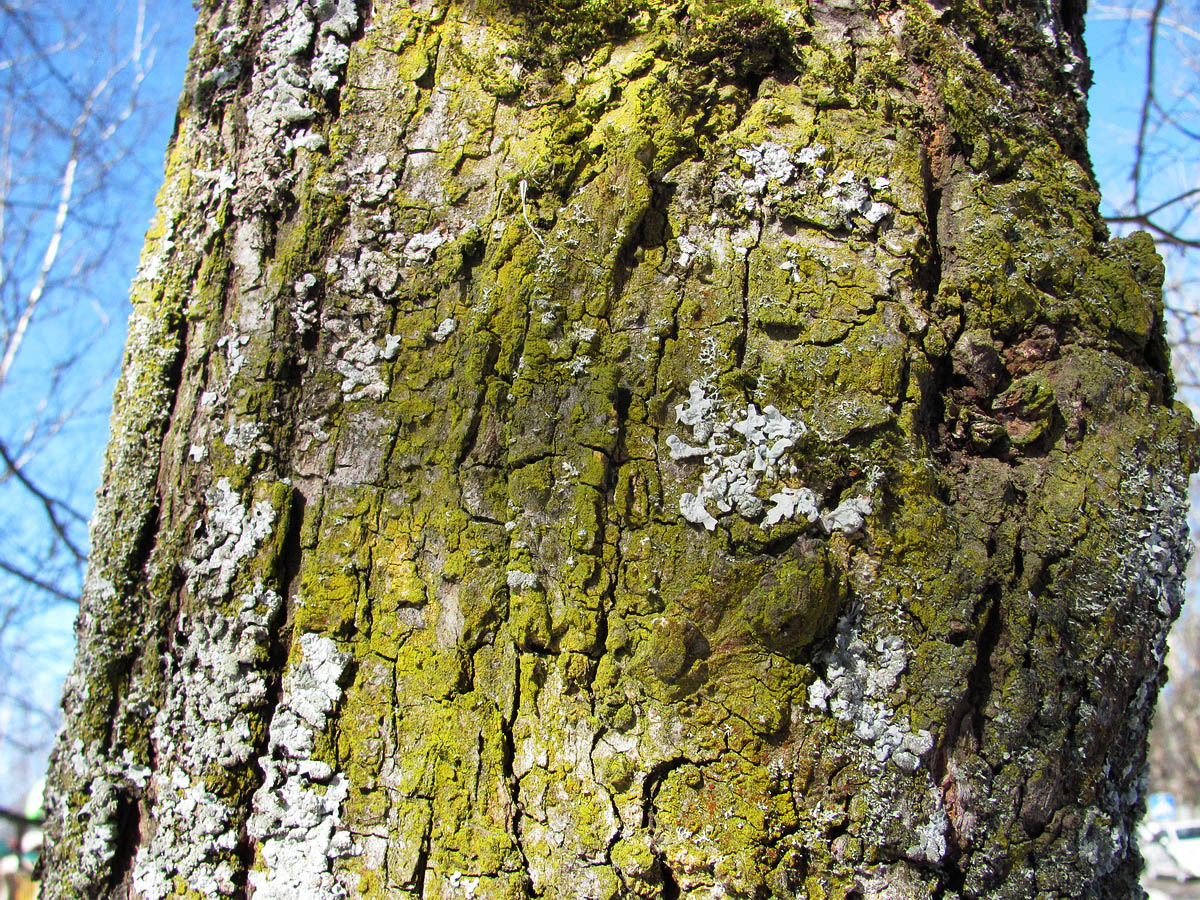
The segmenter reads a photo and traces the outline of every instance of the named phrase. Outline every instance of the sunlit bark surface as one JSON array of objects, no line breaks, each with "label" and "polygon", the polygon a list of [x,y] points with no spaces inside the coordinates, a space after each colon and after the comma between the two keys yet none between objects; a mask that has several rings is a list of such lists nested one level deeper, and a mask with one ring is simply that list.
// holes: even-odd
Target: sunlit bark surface
[{"label": "sunlit bark surface", "polygon": [[1178,611],[1193,423],[1174,403],[1161,328],[1161,265],[1148,238],[1107,241],[1085,152],[1081,12],[1073,3],[963,2],[513,0],[380,2],[205,3],[157,217],[134,288],[135,307],[62,737],[55,758],[43,897],[432,898],[1140,898],[1131,837],[1167,626]]}]

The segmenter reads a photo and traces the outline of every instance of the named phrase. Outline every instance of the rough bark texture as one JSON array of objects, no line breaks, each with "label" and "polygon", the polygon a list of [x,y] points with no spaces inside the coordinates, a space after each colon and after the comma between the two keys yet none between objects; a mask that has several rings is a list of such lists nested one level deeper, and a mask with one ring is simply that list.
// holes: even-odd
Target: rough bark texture
[{"label": "rough bark texture", "polygon": [[135,310],[62,737],[54,762],[44,897],[903,898],[1140,897],[1132,836],[1166,629],[1178,610],[1193,423],[1173,401],[1161,326],[1161,266],[1149,239],[1107,240],[1085,152],[1081,10],[1069,2],[555,0],[381,2],[370,10],[347,0],[206,3],[160,204],[134,291]]}]

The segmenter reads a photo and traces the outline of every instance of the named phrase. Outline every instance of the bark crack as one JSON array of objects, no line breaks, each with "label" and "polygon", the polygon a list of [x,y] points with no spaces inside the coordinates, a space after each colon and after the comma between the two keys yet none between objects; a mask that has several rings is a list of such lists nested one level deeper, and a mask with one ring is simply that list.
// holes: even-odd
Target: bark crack
[{"label": "bark crack", "polygon": [[765,213],[759,212],[754,241],[746,250],[741,276],[740,319],[740,335],[735,347],[735,368],[740,369],[744,363],[749,337],[749,298],[751,279],[751,261],[753,254],[760,245],[765,227]]},{"label": "bark crack", "polygon": [[980,605],[984,607],[976,641],[975,658],[966,680],[965,691],[948,720],[946,732],[933,754],[931,772],[935,783],[939,785],[949,824],[945,888],[957,894],[965,882],[967,863],[971,854],[971,837],[969,825],[974,819],[971,786],[959,786],[956,760],[960,755],[973,756],[978,755],[983,745],[987,706],[993,689],[992,656],[999,643],[1002,632],[1002,592],[1000,586],[994,583],[986,586]]},{"label": "bark crack", "polygon": [[645,776],[642,786],[642,794],[641,827],[649,831],[652,851],[658,873],[662,883],[662,900],[677,900],[680,895],[680,889],[663,851],[655,847],[655,838],[656,824],[654,814],[655,801],[663,783],[670,773],[691,761],[687,757],[677,756],[656,763]]},{"label": "bark crack", "polygon": [[413,871],[413,884],[418,900],[422,900],[425,896],[425,886],[431,849],[432,818],[431,817],[422,837],[422,842]]},{"label": "bark crack", "polygon": [[926,289],[930,308],[938,295],[943,274],[943,259],[939,234],[943,187],[938,176],[933,172],[933,164],[929,152],[924,152],[921,158],[921,172],[924,189],[925,212],[927,223],[927,234],[929,242],[929,254],[920,273],[920,278]]},{"label": "bark crack", "polygon": [[512,803],[511,833],[514,845],[522,860],[523,890],[526,897],[536,897],[541,896],[535,891],[532,881],[530,863],[524,847],[521,832],[521,822],[524,812],[520,797],[520,780],[515,774],[515,742],[514,729],[521,705],[521,685],[520,650],[518,649],[515,663],[513,697],[511,706],[506,715],[503,711],[500,717],[502,740],[501,768],[503,776],[508,787]]}]

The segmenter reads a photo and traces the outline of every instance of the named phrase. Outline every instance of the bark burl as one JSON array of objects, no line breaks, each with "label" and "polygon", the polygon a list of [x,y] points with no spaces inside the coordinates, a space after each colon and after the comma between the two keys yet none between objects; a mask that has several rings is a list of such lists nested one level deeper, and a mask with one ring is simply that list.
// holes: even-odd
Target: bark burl
[{"label": "bark burl", "polygon": [[1161,264],[1148,237],[1107,238],[1084,143],[1086,64],[1079,5],[1066,1],[448,0],[205,2],[159,208],[133,292],[135,310],[94,533],[95,547],[53,771],[44,898],[65,898],[853,898],[1140,898],[1132,826],[1140,814],[1146,728],[1161,678],[1165,633],[1180,604],[1193,421],[1174,401],[1162,328]]}]

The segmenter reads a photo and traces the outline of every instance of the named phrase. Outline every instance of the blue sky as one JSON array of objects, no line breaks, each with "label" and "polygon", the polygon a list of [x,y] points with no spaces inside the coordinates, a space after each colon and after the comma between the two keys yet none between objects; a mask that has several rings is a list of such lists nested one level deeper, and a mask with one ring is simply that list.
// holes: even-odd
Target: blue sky
[{"label": "blue sky", "polygon": [[[123,347],[128,311],[127,293],[159,183],[195,19],[190,0],[147,0],[140,30],[137,0],[120,0],[104,5],[79,3],[59,19],[54,11],[62,4],[12,0],[0,18],[0,193],[5,201],[0,226],[0,298],[6,323],[14,322],[46,256],[74,122],[85,98],[104,82],[112,89],[96,94],[98,116],[81,132],[84,143],[101,151],[81,156],[55,269],[25,337],[0,380],[0,439],[8,450],[24,448],[29,457],[23,471],[46,491],[89,514],[99,475],[115,373]],[[14,740],[33,739],[45,725],[38,716],[25,717],[1,698],[13,694],[51,708],[73,652],[73,607],[62,604],[46,608],[44,598],[14,579],[0,574],[0,614],[13,626],[0,629],[0,655],[15,662],[21,680],[0,681],[0,735]],[[12,479],[0,480],[0,556],[69,592],[78,588],[78,569],[63,553],[47,562],[48,530],[41,512]],[[101,119],[121,116],[137,66],[127,67],[106,83],[116,60],[127,59],[140,44],[140,63],[151,65],[142,84],[137,110],[105,141]],[[15,803],[9,786],[40,765],[36,754],[16,752],[8,741],[0,741],[0,770],[11,774],[0,789],[0,803]],[[106,192],[92,193],[96,163],[114,160]],[[53,368],[67,360],[79,360],[70,377],[54,382]],[[28,443],[29,423],[42,416],[41,438]],[[86,528],[74,521],[70,528],[74,541],[86,545]],[[60,406],[73,412],[60,426],[51,425]]]},{"label": "blue sky", "polygon": [[[1147,65],[1147,3],[1131,10],[1122,5],[1093,4],[1088,16],[1087,39],[1096,79],[1090,95],[1091,122],[1088,144],[1105,201],[1102,208],[1107,215],[1121,212],[1131,195],[1131,174],[1144,93]],[[1143,170],[1142,209],[1147,209],[1166,199],[1200,187],[1200,29],[1200,21],[1191,11],[1166,5],[1160,21],[1155,70],[1156,96],[1177,126],[1151,121]],[[1160,245],[1167,263],[1168,330],[1175,342],[1183,342],[1190,329],[1193,347],[1175,349],[1175,367],[1182,398],[1200,410],[1200,391],[1195,386],[1200,380],[1200,320],[1194,315],[1200,283],[1200,271],[1195,262],[1200,250],[1173,251]],[[1156,216],[1191,239],[1200,238],[1200,224],[1184,213]],[[1130,226],[1113,226],[1117,233]]]}]

